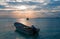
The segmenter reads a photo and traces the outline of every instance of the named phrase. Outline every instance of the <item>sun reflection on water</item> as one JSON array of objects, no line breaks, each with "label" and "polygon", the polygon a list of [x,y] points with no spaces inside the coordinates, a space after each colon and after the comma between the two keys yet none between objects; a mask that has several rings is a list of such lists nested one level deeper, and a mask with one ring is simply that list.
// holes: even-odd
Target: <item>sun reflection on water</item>
[{"label": "sun reflection on water", "polygon": [[27,21],[29,20],[23,19],[17,19],[17,22],[19,22],[25,25],[30,26],[32,25],[31,22]]}]

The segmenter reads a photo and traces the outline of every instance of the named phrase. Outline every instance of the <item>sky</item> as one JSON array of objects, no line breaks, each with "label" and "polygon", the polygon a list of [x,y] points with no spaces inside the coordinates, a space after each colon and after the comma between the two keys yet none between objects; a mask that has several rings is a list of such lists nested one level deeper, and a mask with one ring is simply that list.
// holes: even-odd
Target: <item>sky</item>
[{"label": "sky", "polygon": [[[15,0],[12,0],[12,1],[11,0],[0,0],[0,10],[4,9],[3,10],[6,9],[6,10],[9,10],[11,8],[11,9],[15,10],[16,8],[17,10],[29,10],[29,9],[34,11],[38,11],[37,14],[40,14],[38,17],[41,17],[40,15],[44,15],[44,17],[46,16],[46,17],[60,17],[60,0],[28,0],[28,1],[27,0],[16,0],[16,3]],[[36,13],[35,13],[36,14]],[[37,16],[37,15],[36,16]]]}]

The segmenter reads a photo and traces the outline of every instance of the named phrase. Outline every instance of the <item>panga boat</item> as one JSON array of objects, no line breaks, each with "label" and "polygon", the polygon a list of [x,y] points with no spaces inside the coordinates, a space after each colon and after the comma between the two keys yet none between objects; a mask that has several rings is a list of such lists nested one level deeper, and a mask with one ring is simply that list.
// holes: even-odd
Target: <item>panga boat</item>
[{"label": "panga boat", "polygon": [[30,27],[21,23],[17,22],[15,22],[14,25],[16,28],[16,30],[25,34],[31,34],[29,35],[33,34],[31,35],[38,33],[40,29],[35,28],[33,25]]}]

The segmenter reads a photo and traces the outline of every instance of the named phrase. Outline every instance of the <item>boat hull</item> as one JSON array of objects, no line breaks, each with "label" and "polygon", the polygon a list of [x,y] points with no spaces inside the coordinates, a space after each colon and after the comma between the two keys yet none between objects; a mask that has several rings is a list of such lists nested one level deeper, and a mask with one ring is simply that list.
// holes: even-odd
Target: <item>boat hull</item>
[{"label": "boat hull", "polygon": [[21,23],[16,23],[18,22],[14,23],[15,28],[16,26],[16,31],[26,34],[33,35],[39,32],[40,29],[33,30],[32,27],[29,27]]}]

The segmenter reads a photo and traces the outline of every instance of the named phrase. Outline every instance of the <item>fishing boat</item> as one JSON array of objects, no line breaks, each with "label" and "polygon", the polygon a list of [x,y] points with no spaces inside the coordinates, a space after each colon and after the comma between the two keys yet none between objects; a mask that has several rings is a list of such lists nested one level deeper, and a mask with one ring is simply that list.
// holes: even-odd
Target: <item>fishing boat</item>
[{"label": "fishing boat", "polygon": [[14,25],[16,29],[16,31],[23,32],[21,33],[32,35],[38,33],[40,29],[35,28],[34,25],[31,25],[31,27],[28,26],[18,22],[15,22]]}]

